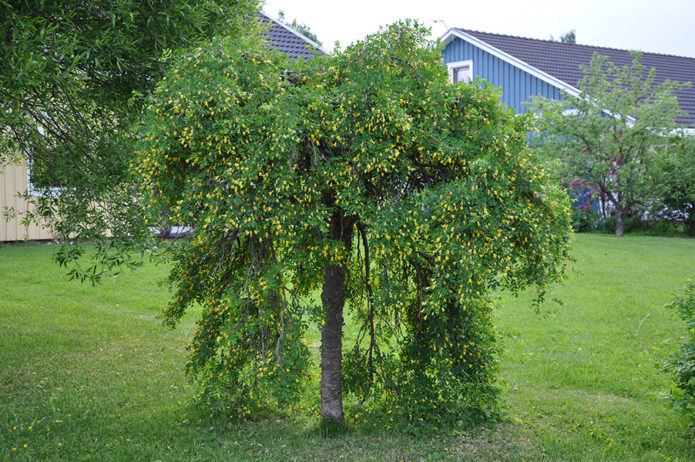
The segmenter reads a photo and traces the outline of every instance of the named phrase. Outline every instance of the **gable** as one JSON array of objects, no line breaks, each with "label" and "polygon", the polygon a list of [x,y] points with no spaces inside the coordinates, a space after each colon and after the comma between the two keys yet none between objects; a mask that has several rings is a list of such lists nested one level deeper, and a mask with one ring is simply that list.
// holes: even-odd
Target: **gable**
[{"label": "gable", "polygon": [[561,95],[560,88],[523,69],[519,66],[505,60],[467,41],[456,38],[448,43],[443,52],[444,63],[472,60],[473,74],[474,79],[480,77],[495,86],[502,87],[501,101],[511,107],[519,114],[528,111],[527,104],[532,96],[543,96],[550,99],[559,99]]}]

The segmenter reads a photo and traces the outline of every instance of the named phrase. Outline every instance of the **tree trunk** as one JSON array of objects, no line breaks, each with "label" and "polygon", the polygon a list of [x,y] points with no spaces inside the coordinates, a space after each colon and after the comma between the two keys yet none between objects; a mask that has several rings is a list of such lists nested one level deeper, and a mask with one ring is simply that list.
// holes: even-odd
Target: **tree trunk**
[{"label": "tree trunk", "polygon": [[[325,314],[325,323],[322,330],[321,361],[321,399],[322,405],[321,416],[324,423],[333,423],[344,424],[342,385],[342,345],[343,309],[345,301],[345,284],[347,269],[345,265],[326,265],[323,269],[323,276],[324,280],[321,298]],[[347,249],[351,248],[353,228],[353,221],[346,218],[342,212],[336,212],[331,219],[330,228],[332,238],[344,243]]]},{"label": "tree trunk", "polygon": [[616,220],[614,221],[616,222],[615,235],[617,237],[623,237],[624,231],[624,211],[620,209],[616,209],[615,216]]},{"label": "tree trunk", "polygon": [[685,231],[686,235],[691,236],[695,236],[695,206],[691,207],[687,210],[688,216],[685,222]]}]

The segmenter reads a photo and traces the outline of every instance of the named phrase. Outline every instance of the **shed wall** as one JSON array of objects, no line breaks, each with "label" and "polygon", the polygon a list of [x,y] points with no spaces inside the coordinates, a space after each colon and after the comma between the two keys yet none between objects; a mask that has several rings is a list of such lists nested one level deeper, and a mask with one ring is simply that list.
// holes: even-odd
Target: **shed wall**
[{"label": "shed wall", "polygon": [[25,162],[19,165],[8,165],[0,170],[0,242],[13,241],[19,241],[27,239],[32,240],[44,240],[53,238],[52,233],[46,229],[33,224],[27,228],[21,222],[21,218],[11,218],[9,221],[5,220],[3,212],[6,207],[13,208],[21,214],[21,212],[26,212],[28,205],[27,201],[17,196],[18,192],[23,192],[27,190],[27,167]]}]

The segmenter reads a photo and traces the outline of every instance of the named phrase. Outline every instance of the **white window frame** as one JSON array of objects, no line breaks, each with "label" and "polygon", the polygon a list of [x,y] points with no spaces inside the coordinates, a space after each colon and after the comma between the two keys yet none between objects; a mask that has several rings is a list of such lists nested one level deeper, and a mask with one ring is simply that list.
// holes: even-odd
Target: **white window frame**
[{"label": "white window frame", "polygon": [[[34,187],[31,181],[31,170],[30,151],[26,151],[26,154],[24,159],[27,169],[27,195],[36,197],[41,195],[44,193],[48,193],[48,195],[53,196],[59,195],[59,194],[66,189],[62,187],[53,187],[42,190],[34,188]],[[45,134],[43,127],[37,123],[37,129],[42,136],[46,135]]]},{"label": "white window frame", "polygon": [[457,83],[455,79],[456,71],[461,68],[467,68],[469,71],[469,78],[463,82],[468,83],[472,81],[474,77],[473,68],[473,60],[465,60],[463,61],[459,61],[447,63],[449,79],[451,83]]},{"label": "white window frame", "polygon": [[29,159],[25,160],[26,164],[27,186],[27,194],[31,196],[35,196],[39,195],[37,190],[36,192],[31,181],[31,167],[29,161],[27,160]]},{"label": "white window frame", "polygon": [[28,156],[25,158],[27,177],[27,194],[30,196],[39,196],[46,193],[51,196],[55,196],[60,194],[61,192],[65,191],[65,187],[54,187],[43,189],[38,189],[34,187],[31,181],[31,163]]}]

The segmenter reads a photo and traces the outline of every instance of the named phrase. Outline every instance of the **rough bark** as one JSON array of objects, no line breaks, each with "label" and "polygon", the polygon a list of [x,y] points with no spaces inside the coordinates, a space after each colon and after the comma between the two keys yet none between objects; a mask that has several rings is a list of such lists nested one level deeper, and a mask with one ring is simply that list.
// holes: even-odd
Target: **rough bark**
[{"label": "rough bark", "polygon": [[[322,330],[321,361],[321,399],[322,403],[321,416],[324,423],[345,423],[343,408],[342,378],[342,347],[343,309],[345,301],[345,285],[347,270],[346,265],[326,265],[323,269],[323,276],[324,280],[321,298],[325,314],[325,323]],[[351,246],[354,221],[348,220],[341,212],[336,212],[331,220],[331,235],[334,240],[342,241],[349,250]]]}]

